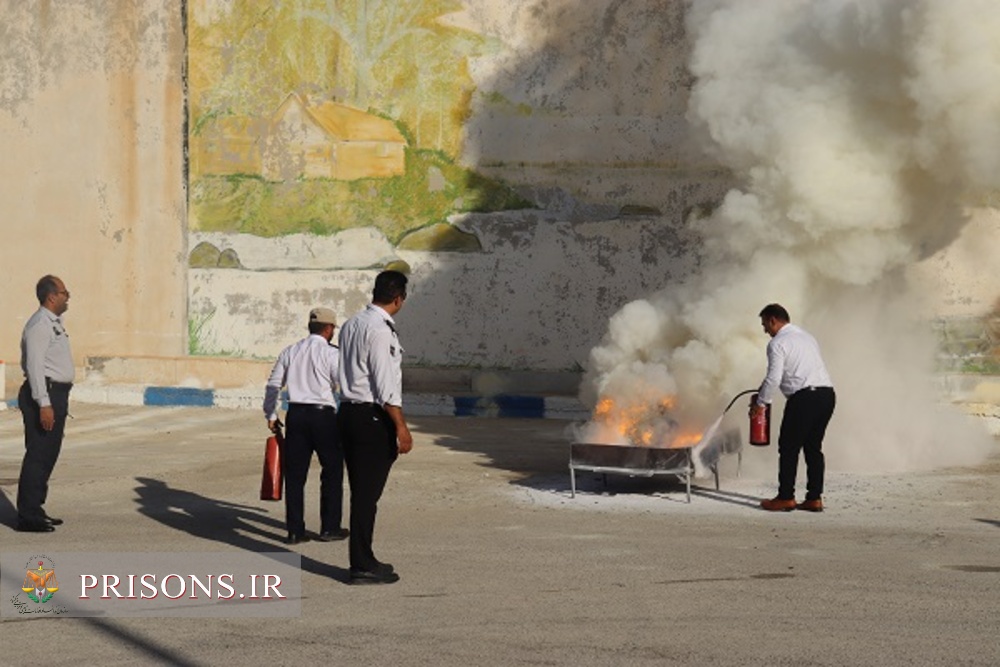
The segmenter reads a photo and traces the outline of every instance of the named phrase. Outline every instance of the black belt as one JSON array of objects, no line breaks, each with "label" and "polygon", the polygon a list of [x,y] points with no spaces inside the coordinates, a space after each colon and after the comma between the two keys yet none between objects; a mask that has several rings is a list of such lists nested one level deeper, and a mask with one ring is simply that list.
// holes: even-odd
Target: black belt
[{"label": "black belt", "polygon": [[303,408],[319,410],[329,410],[334,411],[335,409],[334,405],[323,404],[301,403],[289,403],[289,409],[294,408]]},{"label": "black belt", "polygon": [[47,388],[53,388],[65,390],[70,390],[73,386],[73,382],[61,382],[55,381],[48,377],[45,378]]},{"label": "black belt", "polygon": [[833,391],[833,387],[829,386],[808,386],[810,387],[805,387],[795,392],[792,396],[802,393],[806,392],[825,391]]},{"label": "black belt", "polygon": [[375,406],[375,403],[370,401],[357,401],[342,399],[341,403],[343,404],[355,406]]}]

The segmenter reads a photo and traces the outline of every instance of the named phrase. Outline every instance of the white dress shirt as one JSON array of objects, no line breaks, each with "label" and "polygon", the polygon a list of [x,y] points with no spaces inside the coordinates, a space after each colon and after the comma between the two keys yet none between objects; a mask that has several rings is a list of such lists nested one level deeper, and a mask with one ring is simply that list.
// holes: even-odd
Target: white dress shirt
[{"label": "white dress shirt", "polygon": [[62,383],[73,383],[75,372],[69,342],[69,337],[59,316],[44,307],[40,307],[26,323],[22,334],[21,347],[21,366],[25,376],[29,382],[32,397],[40,407],[46,407],[51,405],[45,378]]},{"label": "white dress shirt", "polygon": [[402,375],[401,366],[403,351],[398,339],[393,318],[382,308],[374,304],[369,304],[366,309],[348,320],[341,329],[339,339],[342,357],[339,378],[343,400],[360,403],[370,402],[381,406],[390,405],[402,407]]},{"label": "white dress shirt", "polygon": [[771,404],[776,387],[785,397],[789,397],[798,391],[807,387],[832,387],[832,382],[821,356],[818,344],[814,337],[800,327],[789,323],[784,325],[770,341],[767,347],[768,367],[766,376],[758,391],[757,404],[762,405]]},{"label": "white dress shirt", "polygon": [[307,338],[287,347],[280,353],[274,366],[267,384],[263,406],[264,413],[268,420],[277,419],[277,403],[281,388],[287,387],[289,403],[298,403],[337,406],[334,391],[338,379],[339,358],[338,349],[327,341],[322,335],[310,334]]}]

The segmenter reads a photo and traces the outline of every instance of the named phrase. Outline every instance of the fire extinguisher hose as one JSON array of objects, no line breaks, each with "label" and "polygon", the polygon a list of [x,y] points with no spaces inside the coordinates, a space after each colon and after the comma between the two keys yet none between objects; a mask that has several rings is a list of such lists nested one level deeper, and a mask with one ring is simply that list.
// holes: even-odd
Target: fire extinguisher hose
[{"label": "fire extinguisher hose", "polygon": [[755,393],[759,390],[756,389],[749,389],[741,392],[734,396],[723,412],[724,415],[733,405],[739,398],[745,395]]}]

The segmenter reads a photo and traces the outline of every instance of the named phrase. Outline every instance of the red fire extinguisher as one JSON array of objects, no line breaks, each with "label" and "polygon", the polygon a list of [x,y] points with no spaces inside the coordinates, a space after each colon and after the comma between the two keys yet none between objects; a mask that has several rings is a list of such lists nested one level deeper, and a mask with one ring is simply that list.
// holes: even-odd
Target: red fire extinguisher
[{"label": "red fire extinguisher", "polygon": [[771,404],[764,405],[764,410],[755,411],[753,408],[757,405],[758,393],[754,393],[751,397],[750,402],[750,419],[749,444],[756,446],[766,446],[770,444],[770,422]]},{"label": "red fire extinguisher", "polygon": [[282,497],[283,473],[282,455],[284,442],[280,429],[275,433],[266,439],[265,454],[260,495],[261,500],[279,501]]}]

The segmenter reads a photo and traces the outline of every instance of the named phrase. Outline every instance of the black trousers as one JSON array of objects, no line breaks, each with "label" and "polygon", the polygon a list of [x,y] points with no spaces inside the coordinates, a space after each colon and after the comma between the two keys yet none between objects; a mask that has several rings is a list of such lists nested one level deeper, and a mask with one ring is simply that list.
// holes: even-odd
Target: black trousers
[{"label": "black trousers", "polygon": [[317,455],[322,469],[320,477],[320,508],[321,532],[336,530],[341,527],[343,504],[343,479],[344,459],[338,435],[336,410],[331,409],[321,409],[304,405],[291,404],[286,415],[286,427],[283,469],[285,480],[285,499],[287,532],[300,536],[305,535],[304,508],[304,491],[313,453]]},{"label": "black trousers", "polygon": [[344,402],[341,407],[339,424],[351,490],[350,527],[350,567],[354,570],[374,570],[379,563],[373,552],[374,529],[378,502],[381,496],[391,468],[398,455],[395,425],[382,408],[371,404],[352,404]]},{"label": "black trousers", "polygon": [[26,380],[18,393],[18,405],[22,415],[25,437],[25,452],[20,473],[17,500],[18,518],[24,522],[38,523],[44,520],[45,514],[43,507],[47,497],[49,480],[60,453],[68,411],[68,403],[71,386],[67,384],[50,384],[48,391],[55,418],[54,428],[46,432],[41,426],[39,404],[32,398],[30,385]]},{"label": "black trousers", "polygon": [[832,387],[818,387],[802,390],[792,395],[787,401],[781,425],[778,445],[779,451],[779,483],[778,498],[793,499],[795,495],[795,483],[800,450],[804,453],[807,470],[807,500],[819,499],[823,492],[825,469],[825,460],[822,450],[822,443],[826,429],[835,409],[836,396]]}]

